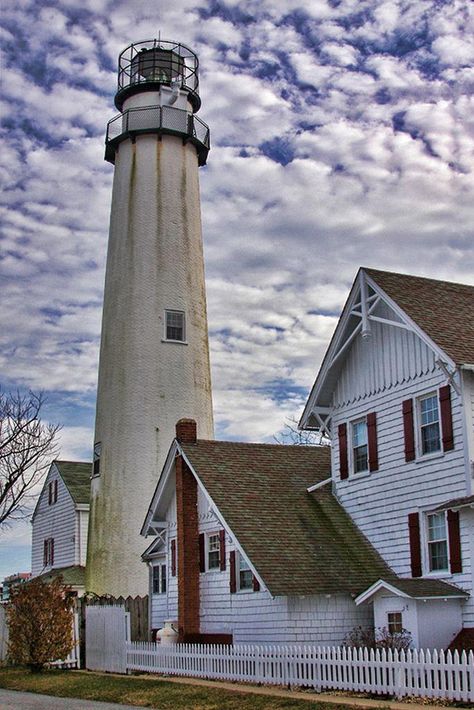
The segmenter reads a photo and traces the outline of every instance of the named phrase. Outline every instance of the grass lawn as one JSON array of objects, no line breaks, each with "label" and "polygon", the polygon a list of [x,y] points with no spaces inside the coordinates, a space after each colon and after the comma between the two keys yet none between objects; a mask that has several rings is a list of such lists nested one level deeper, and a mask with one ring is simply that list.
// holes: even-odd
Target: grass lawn
[{"label": "grass lawn", "polygon": [[216,688],[179,684],[156,678],[142,678],[131,676],[106,675],[83,671],[48,670],[40,674],[32,674],[26,670],[6,668],[0,668],[0,688],[60,696],[121,703],[165,710],[313,710],[347,710],[348,706],[343,704],[337,705],[284,698],[243,693]]}]

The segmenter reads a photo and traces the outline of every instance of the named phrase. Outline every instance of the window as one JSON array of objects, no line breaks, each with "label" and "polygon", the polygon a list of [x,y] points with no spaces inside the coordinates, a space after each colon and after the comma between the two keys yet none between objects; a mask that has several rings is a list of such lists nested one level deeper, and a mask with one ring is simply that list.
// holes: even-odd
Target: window
[{"label": "window", "polygon": [[58,483],[57,479],[54,480],[49,482],[48,487],[48,504],[51,505],[57,502],[58,492]]},{"label": "window", "polygon": [[239,572],[238,579],[238,586],[239,590],[253,590],[253,574],[246,561],[240,553],[238,556],[238,568]]},{"label": "window", "polygon": [[430,572],[441,571],[448,571],[448,548],[447,535],[446,514],[442,512],[427,515],[427,534],[428,556],[428,567]]},{"label": "window", "polygon": [[367,426],[366,418],[352,423],[352,458],[353,472],[356,473],[366,471],[368,470],[368,449]]},{"label": "window", "polygon": [[210,534],[207,539],[207,554],[208,570],[215,569],[220,569],[220,536],[217,532],[217,534]]},{"label": "window", "polygon": [[184,342],[185,340],[185,312],[168,310],[165,313],[165,340],[169,341]]},{"label": "window", "polygon": [[54,538],[49,538],[44,540],[43,553],[43,566],[48,566],[53,565],[54,561]]},{"label": "window", "polygon": [[401,612],[388,612],[387,617],[387,625],[389,633],[392,634],[400,633],[403,631],[402,614]]},{"label": "window", "polygon": [[152,589],[154,594],[162,594],[166,593],[167,587],[167,571],[165,562],[152,566]]},{"label": "window", "polygon": [[431,394],[419,399],[419,445],[421,455],[437,452],[441,450],[440,423],[438,399],[437,394]]},{"label": "window", "polygon": [[100,466],[101,446],[101,442],[94,443],[93,462],[93,476],[97,476],[100,475]]}]

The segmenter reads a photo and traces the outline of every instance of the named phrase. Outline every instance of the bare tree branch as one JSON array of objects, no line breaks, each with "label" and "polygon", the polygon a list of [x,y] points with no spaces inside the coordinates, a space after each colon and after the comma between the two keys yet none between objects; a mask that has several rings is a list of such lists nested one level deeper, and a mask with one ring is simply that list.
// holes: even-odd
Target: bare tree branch
[{"label": "bare tree branch", "polygon": [[61,426],[42,423],[40,416],[41,409],[45,401],[43,395],[30,392],[26,395],[19,393],[7,393],[0,391],[0,526],[17,519],[27,517],[32,499],[35,493],[34,489],[44,476],[52,458],[57,454],[56,436]]},{"label": "bare tree branch", "polygon": [[314,446],[329,446],[331,441],[320,431],[316,431],[298,430],[298,421],[294,418],[289,418],[284,426],[283,432],[278,436],[274,436],[275,441],[280,444],[289,445]]}]

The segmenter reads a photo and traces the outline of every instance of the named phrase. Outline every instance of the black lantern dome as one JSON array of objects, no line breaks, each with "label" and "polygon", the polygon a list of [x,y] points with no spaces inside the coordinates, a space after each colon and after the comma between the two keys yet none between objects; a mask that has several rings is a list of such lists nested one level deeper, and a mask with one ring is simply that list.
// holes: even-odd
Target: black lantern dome
[{"label": "black lantern dome", "polygon": [[150,40],[132,44],[119,55],[118,89],[115,98],[115,105],[121,111],[126,98],[136,93],[146,91],[156,91],[160,85],[174,86],[178,85],[180,89],[186,91],[194,112],[199,110],[201,103],[198,91],[199,84],[198,77],[198,59],[195,53],[184,45],[169,41],[155,40]]}]

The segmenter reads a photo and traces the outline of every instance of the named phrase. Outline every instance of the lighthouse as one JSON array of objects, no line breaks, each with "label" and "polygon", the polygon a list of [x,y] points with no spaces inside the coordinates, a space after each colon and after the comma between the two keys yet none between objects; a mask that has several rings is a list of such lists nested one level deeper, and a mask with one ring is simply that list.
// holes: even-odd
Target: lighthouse
[{"label": "lighthouse", "polygon": [[186,46],[171,41],[153,40],[132,44],[119,55],[118,82],[115,104],[120,113],[107,126],[105,159],[114,165],[114,174],[102,322],[86,574],[86,590],[100,594],[134,596],[148,593],[147,569],[141,560],[144,544],[139,532],[179,419],[196,419],[201,438],[213,439],[213,423],[198,169],[206,163],[209,150],[209,127],[195,115],[200,107],[197,55]]}]

